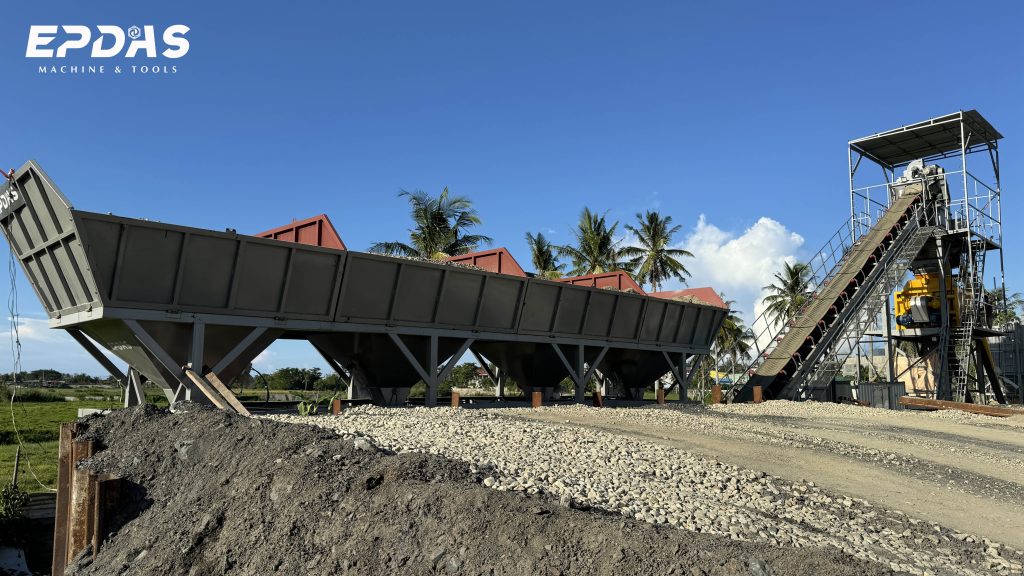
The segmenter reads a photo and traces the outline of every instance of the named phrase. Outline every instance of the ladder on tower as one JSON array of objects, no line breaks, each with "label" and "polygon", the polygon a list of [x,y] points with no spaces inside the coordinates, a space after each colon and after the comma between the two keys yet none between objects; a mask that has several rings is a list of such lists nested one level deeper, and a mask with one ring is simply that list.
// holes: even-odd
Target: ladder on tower
[{"label": "ladder on tower", "polygon": [[[959,315],[959,325],[950,330],[949,351],[949,361],[950,383],[954,391],[953,400],[959,402],[967,402],[969,383],[971,379],[972,351],[974,327],[977,323],[980,310],[984,303],[983,287],[985,248],[983,240],[970,240],[967,244],[967,248],[962,255],[960,264],[958,305]],[[983,402],[984,391],[978,385],[976,401]],[[976,382],[981,382],[976,372],[974,378]],[[975,372],[979,369],[976,365]]]}]

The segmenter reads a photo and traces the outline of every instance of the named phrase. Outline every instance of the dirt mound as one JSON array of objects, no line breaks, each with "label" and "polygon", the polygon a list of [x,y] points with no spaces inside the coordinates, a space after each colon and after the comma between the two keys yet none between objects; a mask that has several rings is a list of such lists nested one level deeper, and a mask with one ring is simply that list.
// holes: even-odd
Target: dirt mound
[{"label": "dirt mound", "polygon": [[345,440],[323,429],[248,418],[190,405],[175,414],[144,406],[87,419],[87,434],[104,448],[84,465],[95,470],[120,474],[134,484],[136,497],[121,525],[108,538],[95,561],[86,553],[68,571],[72,574],[402,574],[831,574],[885,574],[885,568],[824,549],[782,549],[649,525],[617,516],[566,508],[546,498],[488,489],[461,463],[422,454],[389,454],[378,450],[368,439]]}]

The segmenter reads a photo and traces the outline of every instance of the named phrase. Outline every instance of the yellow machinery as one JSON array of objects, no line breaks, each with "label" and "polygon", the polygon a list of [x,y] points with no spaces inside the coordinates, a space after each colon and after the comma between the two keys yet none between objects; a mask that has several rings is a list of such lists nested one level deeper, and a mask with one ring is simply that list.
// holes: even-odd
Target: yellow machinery
[{"label": "yellow machinery", "polygon": [[[941,324],[942,292],[940,276],[934,273],[918,274],[904,285],[902,290],[895,293],[893,310],[898,330],[904,331],[912,329],[917,330],[925,328],[938,328]],[[949,303],[950,324],[955,327],[958,323],[957,288],[951,277],[947,277],[945,295]]]}]

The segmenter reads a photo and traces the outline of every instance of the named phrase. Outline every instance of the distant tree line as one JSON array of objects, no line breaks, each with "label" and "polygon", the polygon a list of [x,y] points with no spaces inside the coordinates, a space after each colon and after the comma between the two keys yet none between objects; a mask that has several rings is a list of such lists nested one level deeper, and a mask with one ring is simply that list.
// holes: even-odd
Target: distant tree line
[{"label": "distant tree line", "polygon": [[112,376],[100,377],[82,373],[66,373],[53,369],[38,369],[30,371],[23,371],[16,373],[0,373],[0,381],[6,384],[23,383],[44,384],[48,383],[53,384],[61,383],[69,385],[120,385]]},{"label": "distant tree line", "polygon": [[[320,368],[306,368],[286,367],[264,374],[250,374],[235,383],[247,388],[263,388],[268,386],[273,390],[305,390],[342,391],[347,389],[345,381],[335,373],[324,375]],[[439,387],[442,394],[449,393],[452,387],[461,388],[477,387],[482,380],[477,374],[478,367],[472,363],[463,363],[455,366],[447,378],[441,383]]]}]

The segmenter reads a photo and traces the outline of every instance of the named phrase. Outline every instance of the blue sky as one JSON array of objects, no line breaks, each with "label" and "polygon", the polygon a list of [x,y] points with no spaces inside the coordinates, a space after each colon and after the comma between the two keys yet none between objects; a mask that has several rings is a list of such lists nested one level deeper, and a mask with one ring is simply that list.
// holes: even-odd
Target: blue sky
[{"label": "blue sky", "polygon": [[[474,200],[494,245],[509,247],[528,268],[524,233],[540,231],[563,243],[584,205],[626,222],[638,211],[656,207],[684,226],[679,242],[705,249],[690,285],[715,284],[749,313],[760,278],[749,270],[808,255],[848,217],[846,142],[850,139],[961,109],[978,108],[1006,137],[1001,147],[1007,222],[1020,213],[1022,90],[1019,4],[922,2],[752,4],[728,1],[711,3],[251,2],[242,6],[204,3],[95,2],[30,2],[6,13],[0,53],[7,85],[2,94],[6,138],[0,139],[0,164],[9,168],[35,157],[79,209],[252,233],[325,211],[351,249],[404,236],[408,217],[399,189],[438,191],[445,186]],[[178,66],[176,74],[39,75],[40,60],[24,58],[28,27],[33,24],[188,25],[190,50],[183,58],[158,63]],[[26,325],[25,366],[102,372],[61,333],[47,334],[37,325]],[[263,366],[321,365],[310,350],[276,345]],[[1005,231],[1009,287],[1024,291],[1024,279],[1013,265],[1022,242],[1012,224]],[[20,310],[28,319],[45,317],[30,288],[21,286]],[[87,63],[88,58],[70,56],[66,64]]]}]

